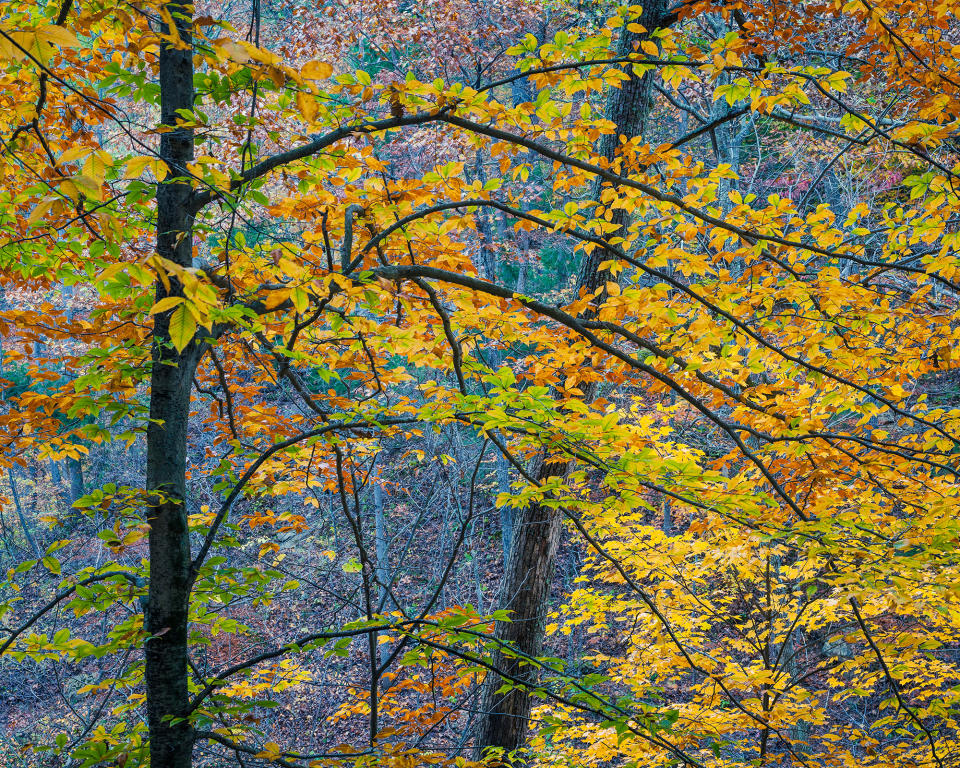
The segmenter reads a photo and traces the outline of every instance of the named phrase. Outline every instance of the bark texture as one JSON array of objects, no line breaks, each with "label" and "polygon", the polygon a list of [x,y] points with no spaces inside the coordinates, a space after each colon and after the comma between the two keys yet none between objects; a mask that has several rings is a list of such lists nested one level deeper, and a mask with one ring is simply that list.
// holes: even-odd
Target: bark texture
[{"label": "bark texture", "polygon": [[[532,707],[532,696],[522,687],[498,694],[505,677],[534,685],[537,679],[536,667],[523,662],[523,657],[536,657],[541,653],[545,620],[555,567],[555,560],[563,529],[561,512],[538,505],[532,505],[521,511],[513,523],[512,539],[502,588],[503,608],[511,612],[511,622],[497,622],[494,635],[503,648],[513,649],[518,656],[498,650],[493,653],[491,661],[504,675],[488,672],[481,693],[481,710],[475,749],[477,758],[492,747],[508,753],[524,745]],[[614,158],[620,135],[641,136],[652,105],[653,73],[638,77],[631,74],[631,78],[612,92],[606,107],[606,117],[617,125],[617,134],[601,138],[597,151],[609,161]],[[618,55],[626,55],[653,30],[671,23],[665,0],[651,0],[644,5],[640,23],[648,32],[638,33],[624,29],[618,43]],[[606,282],[607,276],[599,270],[599,263],[610,257],[598,249],[584,258],[578,277],[578,289],[593,293]],[[531,472],[542,482],[567,470],[563,463],[548,463],[542,456]],[[592,189],[594,199],[598,199],[601,187],[599,183]],[[591,399],[595,388],[591,386],[586,398]]]},{"label": "bark texture", "polygon": [[[186,504],[186,450],[191,384],[199,353],[194,341],[179,354],[170,342],[170,312],[156,316],[152,354],[150,421],[147,434],[147,490],[154,493],[149,514],[150,575],[145,625],[150,637],[145,644],[145,680],[152,766],[167,768],[189,768],[192,761],[193,733],[185,718],[188,713],[188,615],[190,588],[190,550]],[[164,41],[159,60],[162,124],[176,126],[177,110],[194,108],[191,6],[172,1],[165,6],[176,27],[161,30],[181,42]],[[160,256],[188,268],[192,260],[192,215],[190,209],[192,191],[189,183],[174,180],[157,186],[157,251]],[[186,163],[193,158],[193,131],[183,127],[161,134],[160,155],[169,166],[171,178],[184,177]],[[162,284],[157,284],[157,299],[182,293],[179,283],[172,279],[169,294]]]}]

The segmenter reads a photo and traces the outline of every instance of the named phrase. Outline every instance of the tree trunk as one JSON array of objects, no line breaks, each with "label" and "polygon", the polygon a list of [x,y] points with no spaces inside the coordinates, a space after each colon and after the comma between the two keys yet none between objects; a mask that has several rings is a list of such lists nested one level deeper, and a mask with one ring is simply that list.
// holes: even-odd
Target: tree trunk
[{"label": "tree trunk", "polygon": [[[494,254],[494,227],[493,216],[491,212],[480,209],[475,215],[479,239],[477,261],[477,271],[485,280],[496,282],[498,273],[496,258]],[[487,178],[483,166],[481,153],[478,149],[475,158],[475,166],[476,178],[485,185]]]},{"label": "tree trunk", "polygon": [[18,490],[13,468],[9,466],[8,471],[8,476],[11,488],[11,492],[14,502],[16,512],[26,539],[31,549],[35,554],[37,558],[41,558],[42,554],[31,533],[24,513]]},{"label": "tree trunk", "polygon": [[[147,433],[147,490],[152,493],[149,520],[150,576],[145,624],[149,636],[145,648],[145,680],[152,765],[158,768],[189,768],[192,761],[193,733],[188,721],[170,722],[188,715],[188,614],[190,590],[190,551],[186,504],[186,451],[191,385],[199,354],[198,344],[194,340],[179,354],[170,342],[170,312],[155,316],[150,393],[150,421]],[[161,134],[160,153],[174,180],[157,186],[157,251],[160,256],[187,268],[192,264],[192,242],[191,185],[185,180],[186,164],[193,156],[193,131],[179,127]],[[175,30],[164,25],[162,33],[180,39],[180,47],[166,40],[161,45],[159,64],[162,124],[176,126],[177,110],[194,108],[191,5],[171,1],[164,6],[174,20]],[[169,293],[159,281],[156,290],[157,300],[169,295],[183,295],[179,282],[171,278]]]},{"label": "tree trunk", "polygon": [[65,487],[58,463],[52,460],[49,463],[51,479],[55,494],[61,505],[63,514],[69,513],[72,503],[69,493]]},{"label": "tree trunk", "polygon": [[[524,509],[513,526],[509,557],[502,587],[502,608],[511,612],[511,622],[496,622],[495,637],[503,645],[525,656],[537,657],[541,650],[544,621],[551,585],[555,558],[562,528],[562,515],[554,510],[535,504]],[[488,671],[481,695],[481,713],[476,748],[478,758],[487,748],[499,748],[509,752],[523,746],[532,704],[528,690],[515,688],[505,693],[497,693],[505,679],[500,675]],[[537,677],[535,669],[516,658],[497,650],[492,655],[492,664],[508,676],[534,685]],[[557,471],[558,465],[541,465],[535,468],[538,479],[549,477]]]},{"label": "tree trunk", "polygon": [[68,478],[70,487],[69,489],[70,499],[69,508],[84,495],[84,484],[82,464],[79,459],[68,458],[66,462]]},{"label": "tree trunk", "polygon": [[[505,504],[500,507],[500,523],[505,574],[509,566],[514,525],[514,510],[509,504]],[[499,493],[509,493],[511,489],[510,484],[509,463],[503,455],[498,455],[496,469],[498,488]]]},{"label": "tree trunk", "polygon": [[[373,484],[376,562],[375,573],[378,585],[377,612],[381,613],[388,608],[395,610],[400,609],[392,597],[392,577],[389,559],[389,543],[385,510],[383,489],[379,472]],[[385,653],[387,648],[383,645],[382,649]]]},{"label": "tree trunk", "polygon": [[[544,622],[553,576],[555,559],[563,528],[562,512],[532,504],[520,512],[514,521],[510,551],[501,594],[504,609],[511,611],[511,622],[497,622],[495,636],[499,643],[526,656],[537,657],[541,652]],[[501,675],[488,671],[481,694],[481,711],[475,748],[476,756],[480,757],[487,749],[498,748],[508,753],[523,746],[532,707],[532,698],[528,690],[517,688],[497,694],[505,679]],[[653,73],[638,77],[628,70],[632,77],[611,93],[606,109],[606,117],[617,125],[617,135],[602,137],[597,152],[612,160],[621,134],[633,137],[641,134],[652,104]],[[592,293],[606,282],[606,275],[599,270],[599,263],[610,257],[599,249],[583,258],[577,288]],[[532,685],[537,679],[536,669],[496,649],[492,654],[491,663],[508,676]],[[640,23],[649,32],[673,21],[666,14],[666,0],[651,0],[644,5]],[[633,52],[634,45],[650,34],[631,32],[624,27],[617,49],[618,56]],[[558,463],[547,464],[542,456],[532,473],[541,481],[565,472],[565,465]],[[599,199],[600,182],[592,189],[594,199]],[[595,386],[584,393],[587,400],[592,399]]]},{"label": "tree trunk", "polygon": [[[603,136],[598,140],[597,153],[608,160],[614,159],[621,135],[631,138],[643,135],[653,102],[654,69],[639,77],[629,69],[630,79],[623,82],[621,88],[611,90],[606,107],[606,116],[617,128],[615,133]],[[643,9],[639,22],[648,32],[632,32],[623,27],[623,31],[618,40],[616,55],[620,57],[630,55],[640,42],[650,38],[649,32],[671,25],[676,18],[668,14],[668,3],[664,0],[649,0],[643,4]],[[596,249],[584,257],[578,276],[577,288],[590,293],[606,282],[606,273],[600,273],[599,264],[611,258],[605,250]],[[591,191],[592,199],[599,200],[603,180],[596,178]],[[626,220],[626,212],[619,208],[614,211],[614,221],[622,226]],[[607,237],[616,236],[616,231]]]}]

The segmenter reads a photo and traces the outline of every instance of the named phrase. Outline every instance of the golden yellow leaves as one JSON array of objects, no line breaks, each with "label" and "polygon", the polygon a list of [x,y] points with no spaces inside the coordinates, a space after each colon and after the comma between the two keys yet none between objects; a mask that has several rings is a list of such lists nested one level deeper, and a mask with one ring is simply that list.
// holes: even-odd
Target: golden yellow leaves
[{"label": "golden yellow leaves", "polygon": [[57,215],[63,212],[66,208],[65,200],[58,196],[53,197],[48,197],[38,202],[30,214],[27,220],[30,225],[36,225],[47,220],[48,217]]},{"label": "golden yellow leaves", "polygon": [[196,186],[204,186],[223,191],[230,191],[232,182],[230,172],[224,168],[224,162],[209,155],[199,155],[194,162],[187,164],[187,169],[194,177]]},{"label": "golden yellow leaves", "polygon": [[[84,200],[103,202],[107,199],[108,181],[117,177],[119,162],[107,150],[86,146],[75,146],[67,149],[57,158],[56,168],[62,174],[51,182],[57,192],[39,201],[28,218],[30,224],[35,225],[70,208],[69,203],[79,204]],[[124,171],[122,175],[124,179],[140,178],[145,170],[150,170],[158,181],[162,181],[168,176],[167,165],[156,156],[145,155],[132,157],[123,162]],[[70,168],[75,162],[76,171],[72,173]],[[101,214],[102,223],[109,224],[102,217],[106,214]]]},{"label": "golden yellow leaves", "polygon": [[270,79],[278,88],[283,86],[287,79],[295,75],[294,71],[289,67],[283,64],[282,59],[268,50],[254,45],[245,41],[237,41],[227,38],[213,41],[213,50],[216,54],[215,59],[220,62],[228,62],[235,68],[243,66],[249,66],[251,70],[262,76]]},{"label": "golden yellow leaves", "polygon": [[135,156],[128,159],[125,164],[125,168],[124,179],[131,179],[139,178],[145,170],[150,170],[158,181],[162,181],[168,176],[168,169],[166,163],[156,156],[145,155],[143,156]]},{"label": "golden yellow leaves", "polygon": [[173,262],[158,256],[154,256],[146,260],[145,264],[155,270],[156,276],[168,293],[172,289],[170,277],[175,277],[182,288],[182,295],[170,295],[163,298],[150,309],[149,314],[153,315],[172,311],[168,321],[170,340],[178,352],[182,352],[194,337],[200,325],[212,331],[214,309],[219,308],[219,299],[215,287],[201,279],[202,275],[196,270],[185,268]]},{"label": "golden yellow leaves", "polygon": [[[292,659],[285,659],[267,668],[253,671],[248,678],[239,681],[221,689],[222,695],[243,699],[252,699],[269,690],[280,691],[308,682],[312,679],[313,675]],[[264,747],[264,751],[260,756],[277,758],[281,754],[280,747],[275,744],[268,742]]]},{"label": "golden yellow leaves", "polygon": [[[304,90],[298,90],[296,95],[297,107],[306,122],[312,124],[316,122],[320,107],[314,92],[314,87],[309,83],[304,83]],[[308,61],[300,70],[300,75],[303,79],[312,81],[325,80],[333,74],[333,67],[325,61]]]},{"label": "golden yellow leaves", "polygon": [[[104,186],[108,174],[114,166],[114,160],[110,154],[103,150],[96,150],[91,147],[72,147],[61,154],[57,161],[58,169],[61,175],[52,179],[50,185],[55,191],[37,202],[27,219],[28,223],[33,226],[46,222],[50,218],[73,209],[85,199],[100,202],[105,201]],[[83,160],[77,172],[71,173],[67,166],[79,160]],[[105,226],[110,226],[109,216],[103,213],[98,217]]]},{"label": "golden yellow leaves", "polygon": [[64,27],[56,25],[45,25],[37,28],[24,30],[7,28],[0,26],[0,62],[6,61],[23,62],[34,60],[43,65],[47,64],[50,53],[59,48],[77,48],[82,45],[71,32]]},{"label": "golden yellow leaves", "polygon": [[170,318],[169,327],[170,340],[178,352],[182,352],[194,337],[197,327],[197,319],[195,311],[191,311],[190,305],[182,302],[176,308]]},{"label": "golden yellow leaves", "polygon": [[[267,742],[263,745],[263,749],[254,756],[256,757],[271,760],[276,760],[280,759],[282,752],[281,747],[274,742]],[[252,692],[249,696],[244,696],[252,698]]]},{"label": "golden yellow leaves", "polygon": [[191,309],[189,303],[181,296],[167,296],[155,304],[150,311],[151,315],[166,312],[174,309],[169,319],[169,332],[171,341],[178,351],[182,351],[189,343],[196,333],[198,313],[195,308]]},{"label": "golden yellow leaves", "polygon": [[[658,45],[652,40],[646,39],[640,41],[640,47],[643,52],[649,56],[655,58],[660,55],[660,51]],[[642,31],[639,29],[630,29],[635,25],[629,25],[628,28],[630,31],[637,32]]]},{"label": "golden yellow leaves", "polygon": [[64,152],[57,160],[60,166],[83,159],[82,165],[79,172],[71,176],[62,176],[57,186],[60,192],[74,202],[79,202],[82,196],[89,199],[100,201],[104,199],[103,188],[108,172],[113,166],[114,160],[110,154],[103,150],[96,150],[90,147],[72,147]]},{"label": "golden yellow leaves", "polygon": [[39,447],[39,457],[43,460],[48,460],[59,461],[65,458],[80,460],[81,457],[89,453],[89,448],[81,443],[71,443],[58,438],[53,440],[42,443]]},{"label": "golden yellow leaves", "polygon": [[[283,59],[267,49],[242,40],[238,41],[230,38],[221,38],[212,41],[212,48],[215,56],[211,59],[221,63],[226,61],[234,69],[244,66],[248,67],[257,75],[270,79],[278,88],[290,83],[296,84],[312,94],[314,87],[311,83],[329,78],[333,73],[333,67],[330,63],[319,60],[310,60],[298,69],[284,63]],[[298,104],[308,121],[312,120],[316,113],[307,114],[312,108],[307,105],[308,96],[302,92],[297,97]]]},{"label": "golden yellow leaves", "polygon": [[244,41],[239,42],[228,38],[214,41],[215,49],[221,57],[237,64],[244,64],[252,60],[255,55],[258,60],[274,65],[279,63],[279,59],[268,52]]},{"label": "golden yellow leaves", "polygon": [[296,103],[299,110],[305,121],[309,124],[313,124],[317,117],[319,110],[319,105],[313,94],[305,91],[298,91],[296,94]]},{"label": "golden yellow leaves", "polygon": [[333,73],[333,68],[329,63],[316,60],[307,62],[299,71],[303,78],[314,81],[328,79]]}]

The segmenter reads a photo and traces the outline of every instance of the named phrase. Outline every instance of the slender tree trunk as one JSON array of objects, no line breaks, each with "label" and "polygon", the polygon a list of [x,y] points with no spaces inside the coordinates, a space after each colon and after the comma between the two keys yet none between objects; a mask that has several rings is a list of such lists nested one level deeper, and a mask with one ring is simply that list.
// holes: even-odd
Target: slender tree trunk
[{"label": "slender tree trunk", "polygon": [[11,488],[11,492],[14,502],[17,515],[27,541],[30,547],[38,558],[42,556],[39,548],[30,531],[23,509],[18,490],[16,478],[12,466],[8,470],[8,476]]},{"label": "slender tree trunk", "polygon": [[[194,340],[179,354],[170,342],[170,312],[160,314],[155,318],[150,397],[150,421],[147,434],[147,490],[153,493],[149,515],[150,576],[145,624],[150,636],[145,646],[145,680],[152,765],[158,768],[190,768],[192,760],[193,732],[187,721],[170,722],[188,715],[188,613],[190,590],[190,551],[186,504],[186,451],[191,385],[200,350]],[[174,20],[175,30],[164,25],[161,33],[179,38],[180,46],[165,40],[161,45],[159,69],[162,124],[176,126],[177,110],[193,110],[192,5],[171,1],[164,6]],[[160,183],[157,194],[157,247],[158,255],[187,268],[192,262],[192,238],[191,187],[187,181]],[[184,179],[186,163],[193,158],[193,130],[177,128],[161,134],[160,155],[170,168],[170,177]],[[157,300],[171,294],[182,295],[181,285],[172,278],[169,293],[159,281],[156,288]]]},{"label": "slender tree trunk", "polygon": [[[495,636],[499,642],[525,656],[537,657],[541,653],[544,623],[553,577],[555,559],[563,529],[561,512],[534,504],[521,511],[514,521],[510,551],[502,589],[503,608],[511,612],[511,622],[497,622]],[[525,688],[515,688],[505,693],[496,693],[505,680],[501,675],[488,671],[481,694],[481,712],[476,741],[476,755],[480,757],[487,748],[499,748],[508,753],[524,745],[533,698]],[[617,135],[602,137],[597,152],[612,160],[621,133],[631,137],[641,134],[651,108],[653,75],[634,76],[631,71],[631,78],[612,92],[606,108],[606,117],[617,125]],[[606,282],[606,274],[600,271],[599,264],[610,256],[598,249],[584,259],[579,274],[578,289],[592,293]],[[509,677],[533,684],[537,681],[536,669],[496,649],[492,655],[492,664]],[[669,23],[666,0],[650,0],[644,5],[640,23],[650,32]],[[542,456],[531,473],[542,481],[567,471],[564,463],[547,463]],[[625,55],[633,51],[636,43],[648,37],[648,33],[629,32],[625,27],[618,44],[618,55]],[[600,186],[598,182],[592,191],[594,200],[599,198]],[[584,397],[591,400],[596,387],[590,386]],[[623,226],[625,220],[618,217],[617,222]]]},{"label": "slender tree trunk", "polygon": [[[477,271],[485,279],[494,283],[497,279],[497,266],[493,248],[494,234],[493,213],[481,210],[475,214],[479,239],[477,261]],[[475,170],[476,178],[485,184],[487,179],[483,166],[481,153],[478,149],[475,158]]]},{"label": "slender tree trunk", "polygon": [[[525,294],[528,290],[528,282],[530,278],[530,267],[532,246],[530,231],[523,229],[515,234],[516,245],[519,251],[518,258],[518,274],[515,289],[518,294]],[[511,82],[512,101],[515,107],[523,103],[535,101],[536,95],[536,90],[532,81],[525,77]],[[526,159],[532,169],[539,160],[539,155],[532,150],[527,150]]]},{"label": "slender tree trunk", "polygon": [[[509,504],[505,504],[500,507],[500,522],[505,573],[509,566],[514,526],[514,510]],[[499,493],[509,493],[510,487],[509,463],[504,456],[498,455],[496,467],[498,489]]]},{"label": "slender tree trunk", "polygon": [[4,547],[8,555],[12,555],[12,550],[10,542],[10,535],[3,510],[3,505],[0,503],[0,537],[2,537]]},{"label": "slender tree trunk", "polygon": [[72,501],[68,492],[64,486],[63,479],[58,463],[52,460],[48,463],[51,475],[51,479],[57,499],[59,500],[64,513],[68,512],[71,506]]},{"label": "slender tree trunk", "polygon": [[70,498],[69,508],[84,495],[84,484],[82,464],[79,459],[68,458],[66,463],[67,467],[67,472],[70,486],[69,490]]},{"label": "slender tree trunk", "polygon": [[[376,563],[375,572],[378,585],[377,612],[382,612],[388,608],[395,610],[399,608],[393,598],[391,591],[392,576],[389,559],[389,543],[383,491],[378,474],[373,486]],[[383,646],[384,653],[387,646]]]}]

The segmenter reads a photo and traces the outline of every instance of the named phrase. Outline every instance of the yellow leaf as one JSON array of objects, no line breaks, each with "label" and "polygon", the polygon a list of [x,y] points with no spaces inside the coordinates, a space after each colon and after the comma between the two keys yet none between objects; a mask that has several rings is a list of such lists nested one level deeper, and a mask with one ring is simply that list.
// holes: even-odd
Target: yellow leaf
[{"label": "yellow leaf", "polygon": [[166,164],[160,158],[149,156],[135,156],[126,161],[126,169],[124,174],[124,178],[129,179],[137,178],[142,175],[143,171],[148,168],[152,171],[155,177],[159,180],[164,180],[168,174],[168,170]]},{"label": "yellow leaf", "polygon": [[31,225],[36,224],[48,214],[57,200],[52,198],[46,198],[37,204],[29,216],[28,221]]},{"label": "yellow leaf", "polygon": [[62,26],[54,25],[47,25],[37,30],[38,37],[48,43],[65,48],[77,48],[81,47],[80,41],[68,30]]},{"label": "yellow leaf", "polygon": [[331,76],[333,72],[333,68],[329,63],[321,61],[310,61],[303,66],[301,73],[304,78],[314,80],[320,80],[325,79]]},{"label": "yellow leaf", "polygon": [[23,61],[27,59],[27,54],[12,42],[0,36],[0,61],[12,60],[17,61]]},{"label": "yellow leaf", "polygon": [[84,174],[80,174],[62,182],[60,189],[75,201],[79,201],[81,192],[88,198],[101,201],[103,197],[101,185],[103,180],[94,178]]},{"label": "yellow leaf", "polygon": [[166,311],[185,302],[182,297],[174,296],[167,296],[159,301],[150,309],[149,314],[157,314]]},{"label": "yellow leaf", "polygon": [[13,108],[15,113],[25,122],[29,122],[37,117],[36,105],[32,103],[21,103],[15,105]]},{"label": "yellow leaf", "polygon": [[36,30],[18,30],[10,31],[7,35],[14,51],[14,58],[21,60],[28,59],[31,54],[39,59],[43,64],[46,57],[44,51],[40,48],[39,41]]},{"label": "yellow leaf", "polygon": [[170,318],[169,333],[171,341],[178,352],[182,352],[195,335],[197,327],[196,321],[192,314],[189,312],[184,304],[180,304],[174,311]]},{"label": "yellow leaf", "polygon": [[263,544],[262,544],[259,550],[258,558],[262,558],[266,554],[269,552],[275,553],[279,551],[279,545],[273,542],[268,542]]},{"label": "yellow leaf", "polygon": [[247,49],[235,41],[225,38],[215,42],[219,53],[225,58],[239,64],[243,64],[250,61],[251,57]]},{"label": "yellow leaf", "polygon": [[298,91],[296,95],[296,100],[299,111],[307,122],[313,123],[317,115],[319,106],[315,98],[309,93],[302,91]]},{"label": "yellow leaf", "polygon": [[302,271],[301,266],[291,259],[285,258],[280,258],[278,266],[284,275],[293,278],[297,278]]},{"label": "yellow leaf", "polygon": [[258,758],[274,759],[279,758],[281,751],[278,744],[272,742],[268,742],[263,745],[264,747],[263,751],[254,756]]},{"label": "yellow leaf", "polygon": [[288,289],[283,289],[281,290],[271,291],[268,295],[265,301],[265,306],[267,310],[271,310],[284,303],[289,298],[291,291]]},{"label": "yellow leaf", "polygon": [[58,159],[58,163],[61,164],[68,163],[80,158],[89,155],[92,151],[91,147],[83,146],[74,146],[68,148],[62,153]]},{"label": "yellow leaf", "polygon": [[107,153],[103,152],[94,152],[89,155],[85,161],[83,167],[82,175],[90,179],[95,183],[98,190],[105,180],[106,172],[111,159]]}]

